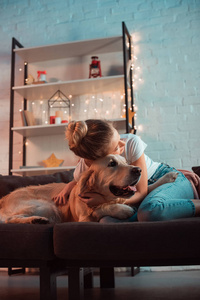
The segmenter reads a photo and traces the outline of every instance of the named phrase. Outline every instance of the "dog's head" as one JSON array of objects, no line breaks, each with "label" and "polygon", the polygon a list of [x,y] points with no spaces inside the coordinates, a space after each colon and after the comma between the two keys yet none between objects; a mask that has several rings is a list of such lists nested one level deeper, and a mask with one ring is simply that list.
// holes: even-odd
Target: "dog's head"
[{"label": "dog's head", "polygon": [[79,183],[80,185],[80,193],[88,191],[96,192],[102,194],[105,198],[109,200],[113,200],[117,198],[129,198],[134,195],[135,192],[133,188],[130,188],[137,184],[140,178],[141,174],[141,168],[137,167],[127,164],[124,158],[118,155],[108,155],[101,159],[94,161],[90,168],[82,175]]}]

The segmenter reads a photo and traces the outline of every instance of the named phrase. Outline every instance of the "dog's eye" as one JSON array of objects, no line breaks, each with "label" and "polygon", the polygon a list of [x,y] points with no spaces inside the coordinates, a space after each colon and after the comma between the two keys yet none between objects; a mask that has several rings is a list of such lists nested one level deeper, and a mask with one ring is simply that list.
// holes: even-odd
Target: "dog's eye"
[{"label": "dog's eye", "polygon": [[113,167],[117,166],[117,162],[115,160],[111,160],[108,165],[108,167]]}]

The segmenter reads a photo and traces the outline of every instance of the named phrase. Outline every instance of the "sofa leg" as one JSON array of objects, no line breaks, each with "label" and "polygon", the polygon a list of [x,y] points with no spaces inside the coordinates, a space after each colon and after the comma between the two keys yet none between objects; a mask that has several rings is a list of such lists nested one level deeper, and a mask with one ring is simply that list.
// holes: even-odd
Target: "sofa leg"
[{"label": "sofa leg", "polygon": [[140,267],[136,267],[132,266],[131,269],[131,276],[133,276],[133,277],[139,273],[140,273]]},{"label": "sofa leg", "polygon": [[93,268],[84,268],[84,288],[87,289],[93,288],[94,285],[93,280]]},{"label": "sofa leg", "polygon": [[22,273],[20,274],[25,274],[25,268],[24,267],[22,268],[14,269],[14,271],[12,267],[8,267],[8,275],[11,276],[12,275]]},{"label": "sofa leg", "polygon": [[100,287],[103,288],[114,288],[115,286],[115,280],[114,267],[104,267],[102,268],[101,266],[100,271]]},{"label": "sofa leg", "polygon": [[68,270],[68,299],[71,300],[82,300],[84,296],[84,272],[83,268],[75,267],[70,267]]},{"label": "sofa leg", "polygon": [[44,267],[40,267],[40,300],[56,300],[57,298],[56,279],[56,274],[50,267],[46,266]]}]

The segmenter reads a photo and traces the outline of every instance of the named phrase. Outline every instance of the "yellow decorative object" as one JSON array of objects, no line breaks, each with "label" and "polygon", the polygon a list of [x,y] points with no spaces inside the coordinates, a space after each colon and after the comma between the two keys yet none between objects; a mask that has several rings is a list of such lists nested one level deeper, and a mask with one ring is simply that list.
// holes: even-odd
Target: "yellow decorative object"
[{"label": "yellow decorative object", "polygon": [[54,154],[53,152],[50,157],[48,159],[41,161],[44,163],[45,167],[57,167],[61,166],[64,161],[65,160],[59,159],[58,160]]},{"label": "yellow decorative object", "polygon": [[[130,107],[128,110],[128,114],[129,124],[133,125],[132,124],[132,119],[135,114],[135,111],[134,113]],[[126,118],[126,117],[125,113],[122,117],[122,118]]]}]

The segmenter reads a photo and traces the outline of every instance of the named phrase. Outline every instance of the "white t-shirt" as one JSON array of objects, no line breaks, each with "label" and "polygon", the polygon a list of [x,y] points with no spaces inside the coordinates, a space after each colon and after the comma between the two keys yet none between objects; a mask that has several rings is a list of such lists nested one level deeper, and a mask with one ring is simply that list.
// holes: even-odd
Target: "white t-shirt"
[{"label": "white t-shirt", "polygon": [[[142,141],[137,135],[131,134],[124,134],[120,135],[120,137],[121,141],[122,140],[126,143],[125,145],[124,152],[120,155],[124,157],[125,157],[126,160],[128,164],[134,163],[136,160],[140,158],[147,146],[147,144]],[[148,179],[150,179],[160,164],[161,163],[155,162],[148,157],[148,156],[144,154],[147,168]],[[88,166],[85,164],[84,159],[81,158],[77,165],[75,170],[74,173],[74,177],[75,181],[79,180],[81,174],[88,169]]]}]

